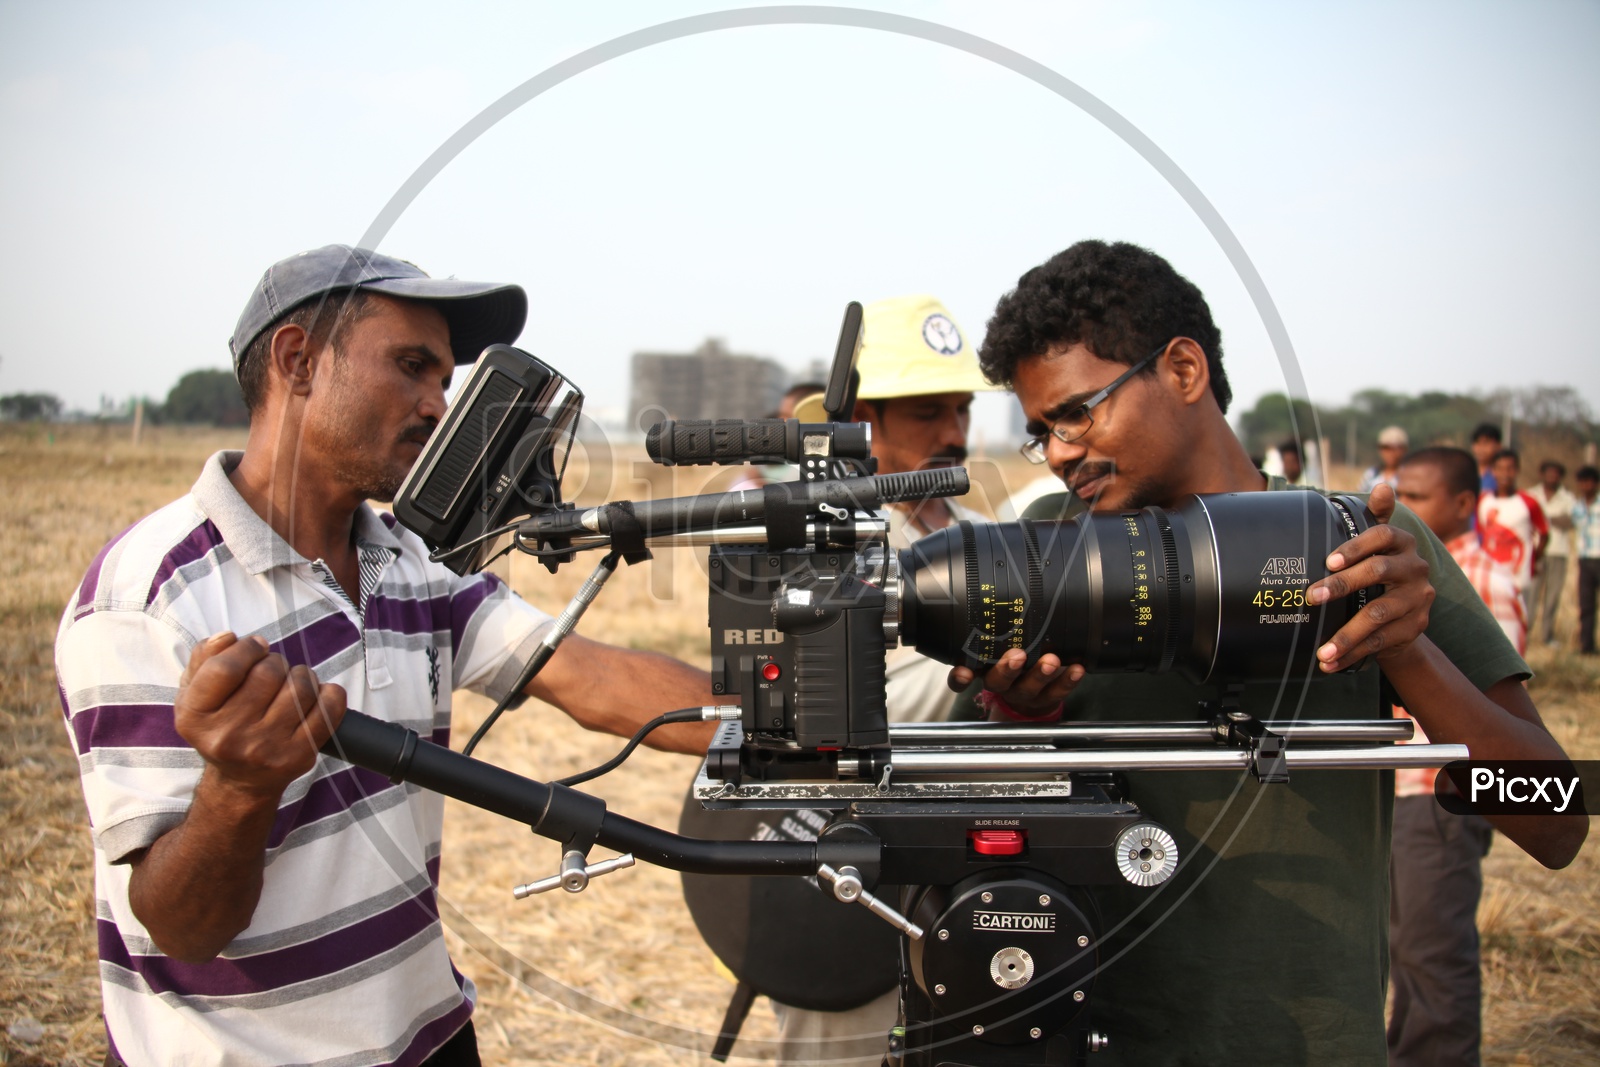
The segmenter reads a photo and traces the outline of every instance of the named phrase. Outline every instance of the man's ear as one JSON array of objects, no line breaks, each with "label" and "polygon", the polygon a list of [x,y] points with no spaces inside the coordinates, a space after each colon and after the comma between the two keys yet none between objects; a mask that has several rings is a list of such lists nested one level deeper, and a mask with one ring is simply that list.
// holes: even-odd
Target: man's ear
[{"label": "man's ear", "polygon": [[1456,495],[1456,512],[1455,517],[1458,522],[1467,522],[1471,517],[1476,514],[1478,499],[1476,495],[1470,492],[1461,492]]},{"label": "man's ear", "polygon": [[1164,359],[1158,363],[1158,368],[1183,403],[1192,404],[1211,394],[1209,379],[1209,367],[1205,352],[1199,344],[1190,338],[1179,337],[1170,344]]},{"label": "man's ear", "polygon": [[269,351],[269,374],[285,386],[288,394],[292,396],[304,396],[309,394],[314,366],[310,337],[305,329],[291,322],[278,328],[273,335]]}]

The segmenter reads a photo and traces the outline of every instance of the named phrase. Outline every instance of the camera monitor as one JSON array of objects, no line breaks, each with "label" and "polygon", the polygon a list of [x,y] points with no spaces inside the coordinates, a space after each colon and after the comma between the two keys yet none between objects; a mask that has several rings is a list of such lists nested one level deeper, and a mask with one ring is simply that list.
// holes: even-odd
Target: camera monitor
[{"label": "camera monitor", "polygon": [[460,575],[480,570],[497,552],[500,538],[491,533],[559,502],[561,477],[584,395],[556,371],[529,353],[503,344],[486,349],[396,495],[394,515],[436,551],[447,548],[438,558]]}]

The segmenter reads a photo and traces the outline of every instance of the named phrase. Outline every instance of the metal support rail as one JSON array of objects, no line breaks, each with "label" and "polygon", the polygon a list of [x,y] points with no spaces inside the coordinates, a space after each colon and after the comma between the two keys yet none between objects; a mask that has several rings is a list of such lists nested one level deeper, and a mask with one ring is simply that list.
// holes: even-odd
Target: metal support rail
[{"label": "metal support rail", "polygon": [[[1124,742],[1159,743],[1198,742],[1218,739],[1214,727],[1202,720],[1168,722],[1023,724],[962,722],[889,725],[893,746],[971,744],[993,745]],[[1331,742],[1357,742],[1408,741],[1415,735],[1412,721],[1405,719],[1374,720],[1267,720],[1261,724],[1268,730],[1292,740]]]},{"label": "metal support rail", "polygon": [[[1253,754],[1245,748],[1216,748],[1204,749],[1050,750],[1017,750],[895,751],[891,761],[894,775],[989,773],[1049,773],[1098,771],[1171,770],[1247,770]],[[1470,756],[1466,745],[1455,744],[1422,744],[1337,747],[1286,747],[1284,755],[1289,769],[1381,769],[1405,767],[1435,767]]]},{"label": "metal support rail", "polygon": [[[644,542],[651,547],[674,548],[732,545],[737,546],[766,545],[769,538],[765,526],[751,525],[648,535]],[[887,520],[872,518],[857,518],[842,526],[853,530],[846,544],[832,545],[839,548],[887,539],[889,525]],[[585,533],[572,536],[571,544],[574,549],[588,549],[611,543],[608,535]],[[805,528],[807,543],[816,543],[824,526],[809,522]]]}]

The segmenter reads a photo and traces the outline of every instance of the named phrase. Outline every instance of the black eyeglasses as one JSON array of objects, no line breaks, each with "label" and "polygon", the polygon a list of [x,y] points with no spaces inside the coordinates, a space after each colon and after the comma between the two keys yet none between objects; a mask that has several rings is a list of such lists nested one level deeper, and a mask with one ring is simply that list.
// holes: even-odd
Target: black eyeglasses
[{"label": "black eyeglasses", "polygon": [[1047,460],[1048,437],[1053,437],[1065,444],[1079,439],[1093,427],[1092,409],[1107,399],[1115,390],[1167,351],[1170,341],[1134,365],[1082,404],[1056,419],[1045,432],[1030,439],[1019,448],[1021,453],[1030,463],[1041,464]]}]

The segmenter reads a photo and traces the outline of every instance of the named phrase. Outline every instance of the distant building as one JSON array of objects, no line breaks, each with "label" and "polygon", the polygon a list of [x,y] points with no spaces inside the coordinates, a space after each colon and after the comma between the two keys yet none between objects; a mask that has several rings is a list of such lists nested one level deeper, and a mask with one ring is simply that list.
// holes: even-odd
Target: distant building
[{"label": "distant building", "polygon": [[632,356],[628,429],[641,430],[664,418],[686,419],[761,418],[775,409],[786,387],[789,375],[783,366],[769,358],[729,353],[721,339],[711,338],[690,354],[637,353]]}]

